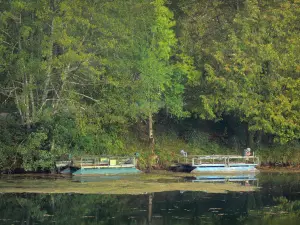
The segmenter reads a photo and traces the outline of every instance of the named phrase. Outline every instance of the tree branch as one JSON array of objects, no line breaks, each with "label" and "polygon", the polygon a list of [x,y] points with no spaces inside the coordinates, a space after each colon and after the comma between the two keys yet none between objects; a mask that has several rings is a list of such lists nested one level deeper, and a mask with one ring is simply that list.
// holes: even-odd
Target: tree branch
[{"label": "tree branch", "polygon": [[72,92],[78,95],[82,96],[93,101],[97,103],[99,103],[99,100],[93,98],[84,94],[76,92]]}]

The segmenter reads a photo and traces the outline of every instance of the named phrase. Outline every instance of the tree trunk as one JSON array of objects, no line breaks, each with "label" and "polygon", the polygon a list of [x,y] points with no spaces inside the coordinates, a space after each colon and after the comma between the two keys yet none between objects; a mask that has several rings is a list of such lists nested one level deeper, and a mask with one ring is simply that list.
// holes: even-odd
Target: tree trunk
[{"label": "tree trunk", "polygon": [[[30,125],[30,117],[29,94],[28,90],[29,91],[27,74],[25,73],[24,72],[23,77],[22,92],[23,98],[24,110],[23,115],[24,113],[24,121],[28,130],[30,130],[31,126]],[[22,52],[22,47],[23,49],[22,43],[22,39],[20,29],[21,31],[22,20],[22,16],[20,13],[19,18],[19,25],[20,23],[19,29],[18,46],[19,52]],[[23,65],[24,67],[26,66],[24,65]]]},{"label": "tree trunk", "polygon": [[153,204],[153,199],[154,195],[155,194],[151,193],[149,195],[148,214],[148,224],[151,224],[152,222],[152,218]]},{"label": "tree trunk", "polygon": [[247,146],[245,147],[248,147],[252,149],[254,146],[254,132],[249,130],[249,126],[247,123],[246,128],[246,137],[247,135],[246,139],[247,138],[246,142]]},{"label": "tree trunk", "polygon": [[155,140],[154,141],[153,128],[153,120],[152,115],[153,114],[149,113],[149,117],[148,122],[149,123],[148,128],[149,140],[149,144],[151,151],[152,154],[154,154]]},{"label": "tree trunk", "polygon": [[259,130],[255,132],[255,144],[256,146],[260,146],[262,140],[263,134],[264,133],[260,130]]},{"label": "tree trunk", "polygon": [[240,7],[239,6],[239,0],[236,0],[236,9],[238,12]]},{"label": "tree trunk", "polygon": [[[50,35],[49,50],[47,60],[48,61],[48,65],[47,69],[46,76],[42,98],[41,107],[45,104],[48,96],[49,91],[49,87],[51,79],[52,68],[53,52],[53,40],[54,24],[54,15],[51,20],[50,31],[49,37]],[[55,2],[56,1],[52,0],[50,2],[50,7],[53,12],[55,11]]]},{"label": "tree trunk", "polygon": [[32,76],[29,76],[29,83],[30,87],[29,94],[30,98],[29,98],[31,109],[31,121],[35,121],[35,103],[33,91],[32,87],[33,85],[33,80]]},{"label": "tree trunk", "polygon": [[149,146],[151,150],[151,153],[148,159],[148,169],[150,173],[152,169],[152,165],[156,165],[158,161],[158,157],[155,153],[154,151],[155,147],[155,141],[153,133],[153,120],[152,115],[153,114],[149,113],[148,124],[148,130]]},{"label": "tree trunk", "polygon": [[25,119],[27,130],[30,130],[31,126],[30,111],[30,104],[29,91],[28,82],[26,74],[25,73],[24,78],[23,93],[24,97],[25,113]]},{"label": "tree trunk", "polygon": [[22,126],[23,125],[25,124],[25,119],[23,113],[21,109],[21,104],[20,102],[21,100],[18,95],[16,91],[15,92],[15,101],[20,117]]}]

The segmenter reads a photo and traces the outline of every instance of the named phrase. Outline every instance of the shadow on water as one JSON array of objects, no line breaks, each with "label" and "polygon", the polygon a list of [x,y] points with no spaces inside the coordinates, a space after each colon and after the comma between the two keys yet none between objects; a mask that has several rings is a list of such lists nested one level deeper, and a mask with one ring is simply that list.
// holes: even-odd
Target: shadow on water
[{"label": "shadow on water", "polygon": [[[259,174],[253,182],[259,180],[260,190],[253,192],[232,192],[220,194],[214,194],[202,192],[182,192],[178,191],[155,193],[149,193],[141,195],[109,195],[87,194],[0,194],[0,224],[22,224],[26,225],[37,224],[71,224],[78,225],[87,224],[91,225],[95,224],[142,225],[150,224],[155,225],[181,225],[185,224],[196,225],[204,224],[219,225],[284,225],[288,224],[293,225],[299,224],[298,219],[300,215],[300,175],[296,174]],[[199,184],[204,181],[204,177],[197,177]],[[216,182],[222,182],[219,177],[213,177]],[[234,177],[235,181],[239,178]],[[242,180],[237,182],[246,182]]]}]

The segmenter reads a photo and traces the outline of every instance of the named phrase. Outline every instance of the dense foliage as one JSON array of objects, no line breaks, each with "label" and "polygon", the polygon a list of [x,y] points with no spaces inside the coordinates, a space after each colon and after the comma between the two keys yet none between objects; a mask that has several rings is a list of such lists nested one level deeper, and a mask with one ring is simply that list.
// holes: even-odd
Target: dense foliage
[{"label": "dense foliage", "polygon": [[[61,0],[0,0],[0,150],[0,169],[11,170],[22,167],[28,170],[48,169],[53,167],[54,160],[62,155],[103,154],[131,154],[139,150],[145,158],[149,152],[149,146],[167,160],[170,155],[163,152],[178,152],[179,146],[195,153],[234,151],[250,146],[270,158],[262,146],[283,145],[293,146],[294,151],[299,151],[300,123],[300,0],[199,0],[195,1],[187,0],[130,0],[101,1]],[[279,147],[280,159],[285,157],[285,147]]]}]

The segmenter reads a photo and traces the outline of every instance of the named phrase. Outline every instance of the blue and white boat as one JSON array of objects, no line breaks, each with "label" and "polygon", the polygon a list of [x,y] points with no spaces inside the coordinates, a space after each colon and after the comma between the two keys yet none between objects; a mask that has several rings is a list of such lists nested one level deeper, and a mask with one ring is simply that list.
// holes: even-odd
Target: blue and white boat
[{"label": "blue and white boat", "polygon": [[258,169],[256,168],[259,164],[259,158],[255,156],[248,156],[226,155],[211,155],[209,156],[194,156],[192,159],[191,167],[192,167],[191,173],[233,173],[258,172]]},{"label": "blue and white boat", "polygon": [[[82,175],[88,176],[89,175],[102,175],[125,174],[134,174],[142,172],[136,168],[136,157],[112,156],[90,156],[88,157],[84,157],[70,161],[69,166],[65,169],[60,172],[63,173],[70,173],[75,176]],[[58,161],[57,164],[58,166]]]}]

